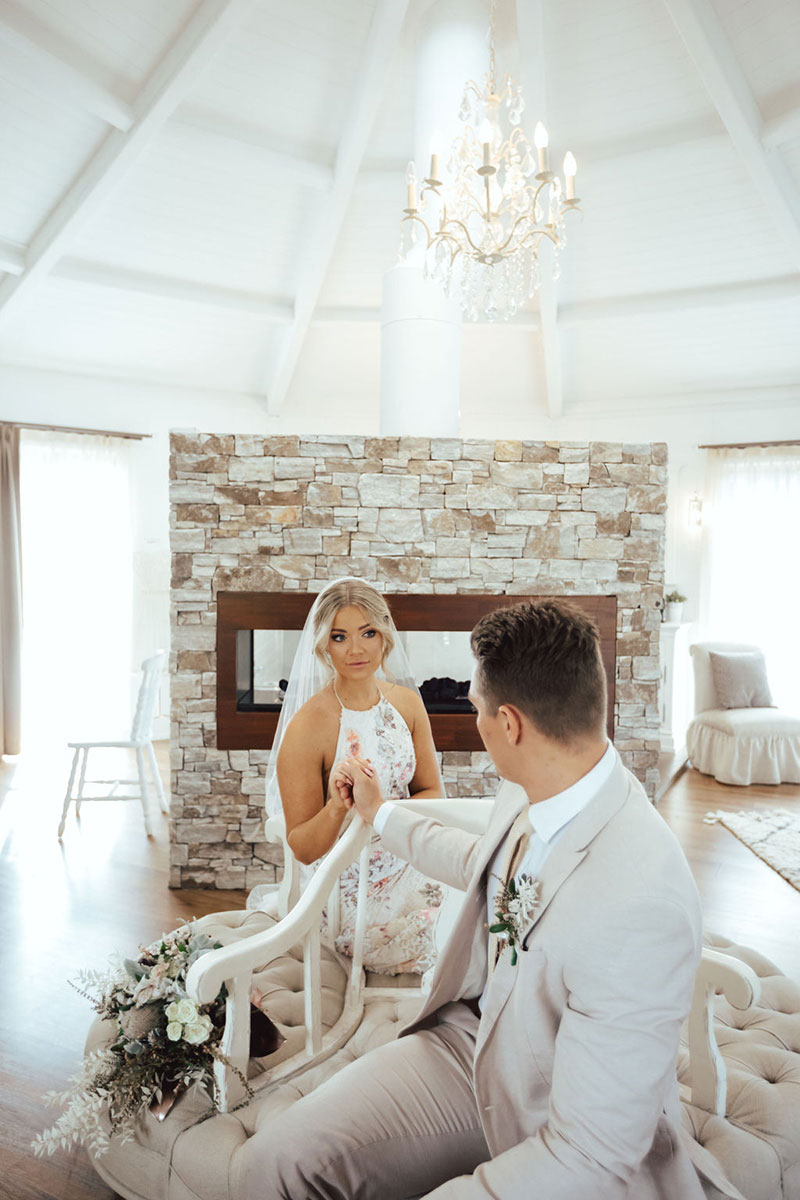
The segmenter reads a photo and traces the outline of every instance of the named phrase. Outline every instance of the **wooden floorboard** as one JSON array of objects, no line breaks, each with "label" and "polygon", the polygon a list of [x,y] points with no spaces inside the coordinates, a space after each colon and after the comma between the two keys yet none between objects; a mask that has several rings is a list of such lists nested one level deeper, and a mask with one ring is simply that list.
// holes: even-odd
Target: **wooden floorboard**
[{"label": "wooden floorboard", "polygon": [[[155,837],[146,839],[137,803],[85,805],[79,822],[71,813],[61,845],[55,836],[69,765],[61,752],[48,752],[0,765],[0,899],[4,916],[0,992],[0,1200],[112,1200],[114,1193],[94,1174],[83,1151],[60,1152],[51,1159],[35,1159],[29,1148],[31,1137],[52,1122],[54,1115],[40,1100],[45,1091],[62,1088],[78,1064],[92,1013],[87,1003],[66,982],[82,966],[103,967],[114,952],[129,952],[190,916],[244,906],[244,892],[170,891],[167,886],[168,846],[166,820],[160,815],[154,819]],[[720,825],[705,825],[702,817],[708,810],[783,807],[800,811],[800,787],[731,788],[687,770],[660,800],[659,811],[681,841],[702,894],[707,928],[758,948],[789,974],[800,979],[800,894]],[[163,778],[168,777],[166,743],[157,751]]]}]

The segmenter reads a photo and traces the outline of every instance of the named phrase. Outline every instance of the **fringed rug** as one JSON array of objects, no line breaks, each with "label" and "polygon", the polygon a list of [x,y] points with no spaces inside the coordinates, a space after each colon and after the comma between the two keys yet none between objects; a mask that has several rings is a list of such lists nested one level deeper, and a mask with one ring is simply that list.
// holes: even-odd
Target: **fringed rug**
[{"label": "fringed rug", "polygon": [[706,823],[721,823],[796,889],[800,891],[800,815],[791,813],[785,810],[775,810],[730,812],[720,811],[707,813],[704,819]]}]

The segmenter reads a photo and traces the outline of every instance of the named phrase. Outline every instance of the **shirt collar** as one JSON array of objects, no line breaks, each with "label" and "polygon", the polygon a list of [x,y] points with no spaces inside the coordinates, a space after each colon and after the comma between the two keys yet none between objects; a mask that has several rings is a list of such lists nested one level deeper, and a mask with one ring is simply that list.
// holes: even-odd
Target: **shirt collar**
[{"label": "shirt collar", "polygon": [[616,753],[610,741],[604,754],[596,765],[585,775],[567,789],[545,800],[533,805],[529,805],[529,816],[534,832],[543,841],[548,842],[590,802],[610,776],[616,761]]}]

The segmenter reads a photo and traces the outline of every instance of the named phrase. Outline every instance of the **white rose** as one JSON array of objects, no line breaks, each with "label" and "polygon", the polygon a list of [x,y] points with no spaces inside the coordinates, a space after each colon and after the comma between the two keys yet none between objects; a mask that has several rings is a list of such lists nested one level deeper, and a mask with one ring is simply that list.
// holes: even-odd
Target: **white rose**
[{"label": "white rose", "polygon": [[168,1021],[173,1022],[179,1020],[178,1011],[178,1001],[174,1001],[166,1007],[165,1012]]},{"label": "white rose", "polygon": [[196,1021],[198,1014],[197,1008],[194,1002],[186,997],[177,1002],[177,1010],[175,1019],[185,1024]]},{"label": "white rose", "polygon": [[203,1043],[208,1037],[213,1027],[210,1019],[206,1014],[198,1015],[197,1020],[185,1026],[183,1033],[183,1039],[190,1044],[195,1045]]},{"label": "white rose", "polygon": [[176,1021],[171,1021],[167,1026],[166,1032],[169,1039],[173,1041],[176,1041],[180,1039],[182,1034],[182,1025]]}]

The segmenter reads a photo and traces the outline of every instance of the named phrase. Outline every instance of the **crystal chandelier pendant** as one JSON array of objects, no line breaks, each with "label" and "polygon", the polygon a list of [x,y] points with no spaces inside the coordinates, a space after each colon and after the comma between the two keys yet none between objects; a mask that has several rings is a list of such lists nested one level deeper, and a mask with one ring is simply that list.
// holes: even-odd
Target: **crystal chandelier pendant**
[{"label": "crystal chandelier pendant", "polygon": [[565,214],[580,210],[575,193],[576,160],[570,152],[564,157],[564,181],[550,169],[547,132],[541,122],[536,125],[533,147],[520,124],[525,105],[521,85],[507,73],[497,82],[495,56],[495,0],[491,3],[489,69],[482,85],[467,81],[458,114],[462,127],[447,156],[445,172],[440,172],[438,154],[432,154],[430,172],[418,193],[415,166],[409,163],[407,199],[399,257],[406,258],[424,243],[424,275],[442,285],[446,295],[457,295],[467,320],[510,318],[534,295],[542,279],[538,255],[544,239],[551,241],[554,253],[553,278],[558,278],[558,253],[565,244]]}]

